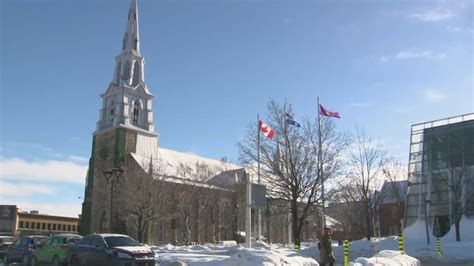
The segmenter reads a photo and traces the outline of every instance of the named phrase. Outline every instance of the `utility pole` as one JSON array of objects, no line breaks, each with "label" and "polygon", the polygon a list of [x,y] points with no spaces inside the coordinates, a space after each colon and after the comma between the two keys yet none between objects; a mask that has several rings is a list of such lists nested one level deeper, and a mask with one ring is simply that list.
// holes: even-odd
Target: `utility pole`
[{"label": "utility pole", "polygon": [[248,174],[246,174],[246,190],[245,219],[245,243],[247,248],[251,248],[251,186],[250,179]]}]

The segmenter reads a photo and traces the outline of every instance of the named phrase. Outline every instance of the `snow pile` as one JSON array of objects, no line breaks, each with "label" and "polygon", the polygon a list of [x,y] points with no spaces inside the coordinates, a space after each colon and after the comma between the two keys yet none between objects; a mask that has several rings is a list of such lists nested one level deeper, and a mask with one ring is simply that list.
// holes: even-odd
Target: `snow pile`
[{"label": "snow pile", "polygon": [[[398,245],[399,237],[395,236],[383,238],[374,238],[370,241],[364,240],[357,240],[349,243],[349,260],[352,261],[359,257],[366,257],[366,258],[374,256],[378,251],[385,250],[398,250]],[[313,243],[306,247],[303,247],[301,252],[298,254],[305,256],[314,258],[319,261],[319,250],[316,243]],[[333,253],[336,258],[336,263],[343,262],[344,260],[344,246],[333,245]]]},{"label": "snow pile", "polygon": [[474,220],[463,217],[460,224],[461,240],[459,243],[455,239],[455,228],[453,224],[448,234],[440,238],[442,256],[438,256],[437,247],[437,238],[431,234],[432,230],[433,229],[429,228],[430,244],[427,244],[426,227],[424,220],[419,220],[404,230],[406,252],[411,255],[421,259],[423,261],[424,259],[447,263],[470,263],[474,262],[474,253],[472,252],[474,245]]},{"label": "snow pile", "polygon": [[227,259],[220,261],[220,265],[234,266],[238,266],[269,265],[280,265],[311,266],[315,266],[319,265],[314,259],[310,258],[301,257],[301,256],[288,257],[278,252],[264,249],[239,249],[234,255]]},{"label": "snow pile", "polygon": [[389,265],[412,266],[420,266],[421,264],[419,260],[402,253],[399,251],[388,250],[384,250],[376,254],[376,256],[369,258],[360,257],[355,260],[355,262],[352,262],[348,265],[355,266]]}]

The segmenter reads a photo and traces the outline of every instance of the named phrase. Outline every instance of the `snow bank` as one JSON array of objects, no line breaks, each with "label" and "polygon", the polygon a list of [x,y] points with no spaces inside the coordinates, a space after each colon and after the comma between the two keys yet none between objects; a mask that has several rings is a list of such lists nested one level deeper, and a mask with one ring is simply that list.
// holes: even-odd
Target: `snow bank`
[{"label": "snow bank", "polygon": [[319,265],[314,259],[310,258],[301,257],[301,256],[288,257],[278,252],[262,249],[257,250],[253,249],[239,249],[234,255],[227,259],[220,261],[220,265],[235,266],[243,266],[272,265],[284,265],[307,266],[315,266]]},{"label": "snow bank", "polygon": [[420,266],[421,264],[419,260],[410,256],[403,254],[399,251],[388,250],[384,250],[376,254],[376,256],[369,258],[360,257],[355,260],[355,262],[352,262],[348,265],[355,266],[389,265],[412,266]]}]

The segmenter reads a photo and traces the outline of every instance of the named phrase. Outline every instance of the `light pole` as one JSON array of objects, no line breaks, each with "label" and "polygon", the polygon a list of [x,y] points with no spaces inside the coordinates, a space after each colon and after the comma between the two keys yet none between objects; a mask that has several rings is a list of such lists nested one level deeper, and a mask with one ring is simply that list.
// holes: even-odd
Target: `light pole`
[{"label": "light pole", "polygon": [[110,208],[109,223],[109,227],[108,231],[112,233],[112,223],[113,203],[113,190],[115,181],[118,181],[119,179],[122,175],[124,171],[122,168],[112,168],[108,170],[104,170],[103,173],[106,179],[107,183],[111,183],[110,192]]}]

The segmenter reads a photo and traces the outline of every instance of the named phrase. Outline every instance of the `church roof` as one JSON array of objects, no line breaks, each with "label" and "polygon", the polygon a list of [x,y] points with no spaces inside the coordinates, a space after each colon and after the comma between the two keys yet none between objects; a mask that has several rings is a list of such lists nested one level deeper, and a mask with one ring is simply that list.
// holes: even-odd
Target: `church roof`
[{"label": "church roof", "polygon": [[157,158],[147,158],[131,152],[132,157],[138,162],[147,173],[149,172],[150,159],[152,159],[155,170],[159,175],[173,176],[186,179],[201,181],[203,173],[201,172],[205,170],[212,175],[205,178],[209,178],[218,175],[222,172],[242,168],[242,166],[219,160],[212,159],[189,153],[186,153],[163,148],[157,148]]}]

